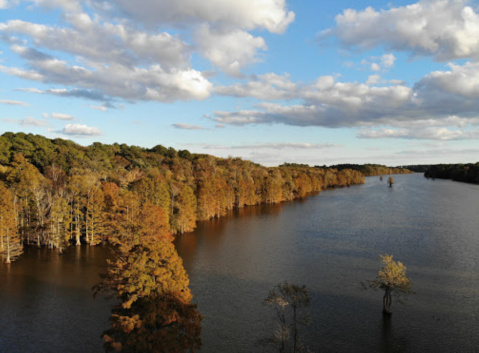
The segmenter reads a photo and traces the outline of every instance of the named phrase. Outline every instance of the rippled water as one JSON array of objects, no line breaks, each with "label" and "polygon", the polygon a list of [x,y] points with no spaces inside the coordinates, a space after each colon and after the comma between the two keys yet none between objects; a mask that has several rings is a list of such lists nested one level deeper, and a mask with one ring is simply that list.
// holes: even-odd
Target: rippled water
[{"label": "rippled water", "polygon": [[[479,352],[479,186],[440,180],[427,180],[421,175],[397,175],[392,189],[377,177],[368,178],[365,185],[325,191],[303,201],[271,206],[253,207],[238,211],[231,217],[201,224],[195,233],[185,235],[177,240],[177,248],[190,275],[192,289],[200,310],[205,316],[203,340],[206,352],[262,352],[262,348],[255,344],[256,340],[269,334],[276,328],[272,309],[261,306],[269,288],[282,281],[307,285],[312,295],[312,323],[307,332],[309,346],[313,351],[332,352]],[[409,277],[413,280],[417,294],[410,297],[406,305],[394,305],[391,319],[385,321],[382,314],[381,292],[361,290],[360,282],[375,277],[379,263],[378,254],[392,254],[407,266]]]},{"label": "rippled water", "polygon": [[[200,312],[206,317],[203,326],[203,352],[263,352],[264,348],[256,344],[257,340],[270,334],[275,329],[274,312],[261,304],[271,286],[283,281],[307,285],[312,295],[312,324],[305,333],[308,345],[313,351],[330,352],[473,352],[479,350],[479,219],[479,186],[440,180],[427,180],[420,175],[396,175],[394,188],[390,188],[377,177],[366,178],[366,185],[330,190],[304,200],[276,205],[248,207],[219,220],[201,223],[196,231],[177,238],[176,245],[190,276],[192,290]],[[100,298],[93,299],[90,288],[98,281],[97,273],[104,268],[107,249],[90,247],[72,247],[63,257],[47,250],[30,249],[19,261],[9,266],[0,264],[0,352],[102,352],[101,332],[108,327],[109,304]],[[410,297],[406,305],[394,305],[391,320],[383,321],[381,293],[361,290],[360,282],[375,277],[379,263],[377,256],[388,252],[407,266],[409,277],[413,280],[417,294]]]}]

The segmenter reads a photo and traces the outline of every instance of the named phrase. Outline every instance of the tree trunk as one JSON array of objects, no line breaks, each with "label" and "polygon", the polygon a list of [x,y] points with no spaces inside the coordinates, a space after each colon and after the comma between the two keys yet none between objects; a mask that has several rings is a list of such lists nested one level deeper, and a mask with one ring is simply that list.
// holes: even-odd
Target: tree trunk
[{"label": "tree trunk", "polygon": [[385,291],[385,293],[383,299],[383,314],[387,315],[391,315],[392,314],[391,307],[391,291],[388,287]]}]

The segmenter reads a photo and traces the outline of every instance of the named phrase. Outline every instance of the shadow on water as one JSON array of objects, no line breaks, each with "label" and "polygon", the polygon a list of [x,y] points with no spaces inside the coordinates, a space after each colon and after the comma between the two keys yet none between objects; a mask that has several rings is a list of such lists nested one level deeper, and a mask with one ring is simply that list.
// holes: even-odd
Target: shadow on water
[{"label": "shadow on water", "polygon": [[[202,333],[203,351],[208,353],[237,352],[264,352],[254,342],[269,335],[276,327],[275,313],[262,304],[270,288],[283,281],[308,286],[312,297],[312,323],[304,332],[307,344],[314,352],[474,352],[479,345],[479,266],[477,259],[479,246],[477,210],[479,206],[479,186],[451,182],[442,180],[428,181],[420,175],[397,175],[392,189],[377,178],[368,178],[365,185],[323,191],[320,195],[282,204],[253,206],[232,211],[227,217],[199,223],[195,232],[178,236],[174,242],[190,278],[190,285],[198,311],[205,316]],[[111,304],[101,299],[93,299],[90,289],[98,280],[98,273],[105,268],[105,258],[109,256],[107,247],[72,247],[62,256],[48,250],[31,248],[14,264],[0,267],[0,352],[102,352],[101,334],[107,328]],[[378,254],[390,253],[406,265],[417,294],[410,297],[406,306],[393,304],[393,316],[384,318],[381,309],[381,293],[361,290],[359,282],[376,277],[379,264]]]},{"label": "shadow on water", "polygon": [[[392,189],[377,178],[367,178],[366,184],[343,189],[324,190],[319,196],[309,197],[301,201],[263,207],[244,208],[225,218],[201,224],[195,232],[178,238],[175,243],[190,276],[192,290],[200,310],[206,317],[203,332],[204,350],[208,352],[261,352],[249,339],[265,332],[264,318],[270,314],[260,304],[271,287],[287,279],[291,283],[307,285],[313,296],[313,322],[309,330],[311,346],[323,352],[396,352],[431,351],[437,352],[474,351],[479,345],[477,311],[470,308],[479,307],[479,264],[476,260],[479,249],[479,239],[476,234],[479,224],[476,214],[479,204],[479,187],[446,181],[429,182],[420,175],[397,175]],[[410,298],[406,306],[394,305],[390,321],[383,319],[381,311],[381,294],[371,291],[361,291],[358,287],[359,282],[374,278],[379,267],[378,254],[390,253],[406,265],[418,293]]]}]

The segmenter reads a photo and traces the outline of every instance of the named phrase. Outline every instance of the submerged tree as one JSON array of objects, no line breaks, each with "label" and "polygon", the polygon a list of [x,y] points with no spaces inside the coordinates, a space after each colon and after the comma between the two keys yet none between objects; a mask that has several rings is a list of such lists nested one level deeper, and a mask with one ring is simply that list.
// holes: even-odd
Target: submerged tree
[{"label": "submerged tree", "polygon": [[309,311],[305,313],[302,309],[309,308],[311,300],[308,289],[304,286],[298,286],[284,282],[271,289],[268,296],[264,302],[267,306],[273,307],[276,311],[279,321],[279,327],[274,333],[273,337],[266,339],[264,343],[275,345],[280,353],[292,352],[297,353],[306,351],[299,337],[299,330],[301,326],[309,325],[310,319]]},{"label": "submerged tree", "polygon": [[401,302],[401,296],[411,294],[409,293],[414,293],[412,289],[412,283],[409,278],[406,277],[406,267],[400,262],[395,262],[393,259],[393,255],[389,255],[380,255],[382,266],[378,273],[376,280],[368,280],[369,287],[375,289],[379,289],[384,291],[383,302],[383,313],[389,315],[391,314],[392,294],[394,294],[398,302]]},{"label": "submerged tree", "polygon": [[0,256],[6,263],[10,263],[18,258],[23,252],[23,246],[17,232],[17,224],[15,218],[15,213],[12,193],[0,182]]},{"label": "submerged tree", "polygon": [[394,178],[391,176],[389,176],[387,180],[388,183],[391,188],[394,183]]}]

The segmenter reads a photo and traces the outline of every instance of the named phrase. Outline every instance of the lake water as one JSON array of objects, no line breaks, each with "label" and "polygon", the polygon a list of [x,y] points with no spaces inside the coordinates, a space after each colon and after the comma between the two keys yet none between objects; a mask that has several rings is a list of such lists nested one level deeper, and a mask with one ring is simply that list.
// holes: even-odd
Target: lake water
[{"label": "lake water", "polygon": [[[479,186],[442,180],[426,180],[421,174],[393,176],[396,182],[391,189],[377,177],[366,178],[366,184],[348,188],[328,190],[300,201],[244,208],[218,220],[200,223],[195,232],[178,237],[175,243],[190,277],[192,291],[199,310],[205,317],[203,325],[203,352],[266,352],[256,341],[271,334],[277,327],[273,310],[261,304],[271,287],[284,280],[309,287],[312,299],[311,309],[312,323],[302,334],[308,346],[314,352],[471,352],[479,350]],[[109,304],[100,298],[92,299],[90,289],[98,279],[97,274],[105,265],[106,248],[91,248],[84,246],[70,249],[63,257],[44,249],[31,249],[16,264],[0,266],[0,352],[102,352],[100,334],[108,326]],[[391,254],[407,266],[407,274],[413,281],[417,294],[411,296],[405,305],[393,303],[393,316],[385,321],[382,313],[382,293],[363,289],[359,282],[375,278],[379,265],[378,254]]]}]

